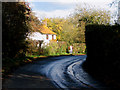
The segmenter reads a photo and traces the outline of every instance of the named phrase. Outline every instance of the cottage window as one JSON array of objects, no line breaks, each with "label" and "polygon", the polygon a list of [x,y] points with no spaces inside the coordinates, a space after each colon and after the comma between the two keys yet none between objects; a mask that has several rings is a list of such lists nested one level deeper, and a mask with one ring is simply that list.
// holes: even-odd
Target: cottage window
[{"label": "cottage window", "polygon": [[54,35],[52,35],[52,40],[54,40]]},{"label": "cottage window", "polygon": [[48,35],[46,35],[46,39],[48,39]]}]

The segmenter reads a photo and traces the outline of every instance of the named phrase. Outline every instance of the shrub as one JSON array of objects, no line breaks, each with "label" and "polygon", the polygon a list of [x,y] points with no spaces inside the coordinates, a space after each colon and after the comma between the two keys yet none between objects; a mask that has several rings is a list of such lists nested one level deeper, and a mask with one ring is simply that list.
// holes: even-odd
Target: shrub
[{"label": "shrub", "polygon": [[66,53],[67,44],[63,41],[59,41],[58,44],[59,47],[57,53],[62,54],[62,53]]},{"label": "shrub", "polygon": [[85,43],[74,43],[73,46],[73,52],[74,54],[81,53],[85,53],[86,46]]},{"label": "shrub", "polygon": [[26,55],[28,56],[29,55],[40,55],[42,52],[42,50],[40,46],[38,46],[36,45],[40,42],[39,41],[33,40],[28,39],[27,41],[28,43],[28,47],[26,51]]},{"label": "shrub", "polygon": [[45,55],[55,55],[57,52],[58,46],[57,42],[53,41],[50,41],[50,42],[47,46],[42,49],[44,50],[43,53]]},{"label": "shrub", "polygon": [[36,40],[32,41],[34,40],[27,40],[28,42],[28,48],[26,52],[26,54],[27,56],[32,55],[47,55],[45,56],[52,55],[63,55],[61,54],[66,53],[66,48],[67,46],[65,42],[61,41],[58,42],[54,41],[49,41],[51,42],[47,45],[44,45],[42,48],[41,46],[37,47],[37,43],[39,43],[39,41],[34,41]]},{"label": "shrub", "polygon": [[50,41],[50,43],[46,46],[42,48],[43,52],[42,54],[45,55],[61,55],[62,53],[66,53],[66,43],[64,42],[59,41],[59,42],[54,41]]}]

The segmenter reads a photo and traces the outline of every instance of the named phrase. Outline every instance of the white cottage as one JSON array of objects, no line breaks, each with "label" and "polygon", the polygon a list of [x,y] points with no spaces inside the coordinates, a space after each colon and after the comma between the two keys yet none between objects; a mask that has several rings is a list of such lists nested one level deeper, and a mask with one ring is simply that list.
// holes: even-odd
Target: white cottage
[{"label": "white cottage", "polygon": [[[41,47],[45,46],[46,45],[51,41],[54,40],[52,41],[56,41],[56,33],[55,33],[47,27],[47,23],[45,20],[42,25],[40,25],[39,29],[37,31],[30,34],[28,36],[29,39],[38,41],[42,41]],[[41,44],[36,45],[38,46]]]}]

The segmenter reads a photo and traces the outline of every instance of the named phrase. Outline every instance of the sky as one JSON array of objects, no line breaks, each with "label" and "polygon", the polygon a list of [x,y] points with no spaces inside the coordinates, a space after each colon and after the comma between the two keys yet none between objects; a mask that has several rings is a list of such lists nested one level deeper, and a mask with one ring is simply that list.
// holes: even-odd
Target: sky
[{"label": "sky", "polygon": [[74,12],[75,7],[76,9],[76,5],[79,6],[84,7],[86,4],[86,6],[94,8],[104,10],[102,9],[106,10],[110,10],[111,12],[112,13],[116,11],[116,9],[114,8],[110,8],[109,4],[113,1],[115,0],[25,0],[28,1],[30,4],[30,8],[31,6],[32,10],[39,19],[46,18],[61,17],[67,18],[65,17],[67,17]]}]

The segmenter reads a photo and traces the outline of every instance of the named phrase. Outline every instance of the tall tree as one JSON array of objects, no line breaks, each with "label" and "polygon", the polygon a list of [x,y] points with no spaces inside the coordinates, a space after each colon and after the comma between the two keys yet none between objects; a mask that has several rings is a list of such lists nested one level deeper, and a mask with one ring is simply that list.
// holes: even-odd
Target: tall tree
[{"label": "tall tree", "polygon": [[109,25],[110,21],[110,12],[109,11],[101,10],[89,9],[91,8],[87,9],[89,8],[83,8],[77,7],[75,10],[73,15],[72,16],[72,20],[71,20],[76,26],[78,30],[78,35],[77,33],[78,41],[79,42],[85,42],[85,26],[88,24],[100,24]]},{"label": "tall tree", "polygon": [[49,18],[46,19],[48,24],[47,25],[50,29],[56,33],[57,33],[57,40],[61,40],[61,33],[63,29],[63,25],[65,21],[65,19],[61,18],[52,18],[48,19]]},{"label": "tall tree", "polygon": [[120,2],[120,0],[112,0],[111,4],[110,2],[109,4],[110,8],[113,8],[114,10],[112,14],[113,21],[114,19],[116,24],[117,22],[116,23],[117,19],[119,19],[118,16],[118,2]]},{"label": "tall tree", "polygon": [[90,9],[87,8],[81,8],[77,7],[75,10],[75,12],[73,16],[78,23],[81,21],[83,21],[87,24],[102,24],[106,25],[110,23],[110,12],[105,10],[93,9],[88,8]]},{"label": "tall tree", "polygon": [[26,48],[25,37],[26,39],[26,34],[29,30],[29,26],[30,12],[31,11],[28,4],[23,2],[3,2],[2,5],[2,54],[3,58],[8,57],[12,58],[17,57],[21,55],[24,55],[24,52]]}]

